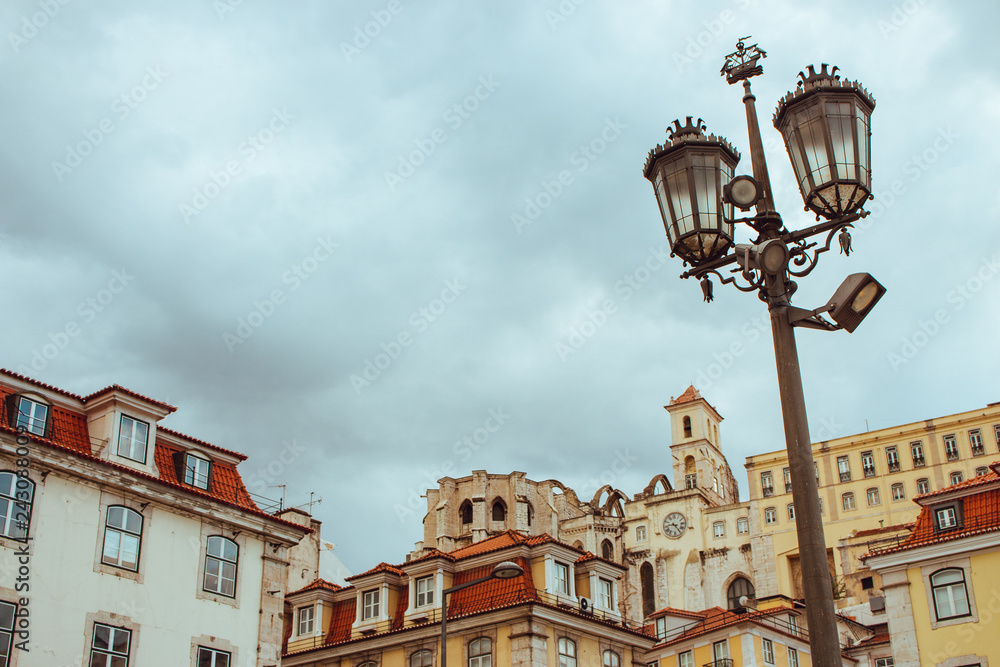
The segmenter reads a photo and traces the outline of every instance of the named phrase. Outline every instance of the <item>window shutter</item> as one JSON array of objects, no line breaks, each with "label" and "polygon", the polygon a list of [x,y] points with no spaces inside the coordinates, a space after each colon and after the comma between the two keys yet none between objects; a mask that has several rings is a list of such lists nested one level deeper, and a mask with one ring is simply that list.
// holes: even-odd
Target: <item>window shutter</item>
[{"label": "window shutter", "polygon": [[214,469],[215,466],[213,461],[208,461],[208,473],[207,486],[206,491],[211,492],[213,487]]},{"label": "window shutter", "polygon": [[19,394],[13,393],[7,395],[5,398],[4,403],[6,410],[7,423],[12,427],[16,428],[17,420],[17,406],[19,398]]}]

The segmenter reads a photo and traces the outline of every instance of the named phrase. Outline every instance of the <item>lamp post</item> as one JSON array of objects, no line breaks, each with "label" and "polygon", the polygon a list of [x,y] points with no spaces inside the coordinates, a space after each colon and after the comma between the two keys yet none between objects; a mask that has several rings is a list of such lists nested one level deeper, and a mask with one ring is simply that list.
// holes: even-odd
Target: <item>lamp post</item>
[{"label": "lamp post", "polygon": [[[836,69],[808,67],[809,75],[801,73],[797,89],[780,100],[773,125],[782,133],[806,209],[827,220],[802,230],[788,231],[775,209],[750,81],[764,70],[757,62],[767,55],[755,45],[747,46],[742,38],[721,69],[729,84],[743,83],[753,175],[731,176],[740,156],[724,138],[705,134],[704,121],[676,123],[668,131],[668,142],[650,151],[643,173],[653,186],[672,251],[691,267],[680,277],[700,279],[705,302],[713,301],[712,276],[745,292],[755,292],[768,306],[775,350],[777,374],[796,516],[796,525],[813,665],[842,665],[830,574],[793,327],[853,331],[886,291],[870,274],[852,274],[825,305],[812,310],[793,307],[790,300],[797,287],[791,278],[805,276],[816,266],[819,254],[828,251],[836,233],[843,254],[850,254],[850,224],[868,214],[861,208],[871,196],[869,124],[875,101],[859,83],[841,81]],[[756,235],[751,244],[733,244],[734,222],[746,223]],[[734,207],[747,211],[755,207],[756,215],[734,220]],[[824,246],[806,239],[826,233]],[[734,264],[728,277],[719,270]]]},{"label": "lamp post", "polygon": [[447,632],[447,596],[451,593],[494,579],[510,579],[522,575],[524,571],[522,567],[514,562],[505,561],[495,565],[489,574],[458,585],[447,588],[442,591],[442,608],[440,654],[440,667],[446,667],[447,661],[446,648]]}]

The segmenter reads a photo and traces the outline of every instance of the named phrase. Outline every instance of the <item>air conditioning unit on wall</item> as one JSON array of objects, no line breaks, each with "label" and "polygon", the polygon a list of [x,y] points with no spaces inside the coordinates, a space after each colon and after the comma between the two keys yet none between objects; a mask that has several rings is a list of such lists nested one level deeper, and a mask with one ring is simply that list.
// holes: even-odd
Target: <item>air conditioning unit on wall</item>
[{"label": "air conditioning unit on wall", "polygon": [[588,597],[578,597],[579,609],[582,613],[589,614],[593,614],[592,602]]}]

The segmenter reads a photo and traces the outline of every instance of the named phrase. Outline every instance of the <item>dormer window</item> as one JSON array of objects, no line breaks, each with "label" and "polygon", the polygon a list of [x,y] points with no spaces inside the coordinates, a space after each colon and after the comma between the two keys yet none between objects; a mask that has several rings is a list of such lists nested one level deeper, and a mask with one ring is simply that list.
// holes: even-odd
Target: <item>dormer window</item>
[{"label": "dormer window", "polygon": [[313,606],[299,608],[298,615],[298,624],[297,633],[299,636],[308,635],[313,633],[315,617],[314,619],[315,609]]},{"label": "dormer window", "polygon": [[210,472],[211,462],[201,457],[191,453],[185,454],[184,483],[199,488],[209,490]]},{"label": "dormer window", "polygon": [[49,406],[39,401],[23,396],[15,396],[16,404],[16,419],[14,425],[16,429],[22,427],[28,432],[45,437],[48,424]]},{"label": "dormer window", "polygon": [[119,437],[117,452],[119,456],[144,464],[146,459],[149,426],[146,422],[140,421],[122,414],[120,422]]},{"label": "dormer window", "polygon": [[554,587],[556,592],[565,595],[569,595],[570,591],[569,586],[569,565],[557,562],[554,565]]},{"label": "dormer window", "polygon": [[379,618],[380,608],[380,589],[374,589],[363,592],[362,621],[373,620]]},{"label": "dormer window", "polygon": [[935,508],[934,513],[934,526],[936,532],[946,531],[961,527],[962,522],[961,505],[959,502],[956,502]]},{"label": "dormer window", "polygon": [[434,576],[426,576],[416,580],[416,607],[423,607],[434,603]]}]

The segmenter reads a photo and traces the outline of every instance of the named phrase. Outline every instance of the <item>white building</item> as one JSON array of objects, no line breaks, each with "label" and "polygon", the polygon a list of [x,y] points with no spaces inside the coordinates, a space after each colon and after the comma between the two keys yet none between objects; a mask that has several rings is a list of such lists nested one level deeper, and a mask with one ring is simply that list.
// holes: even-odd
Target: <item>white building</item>
[{"label": "white building", "polygon": [[165,428],[159,422],[176,409],[116,385],[82,397],[0,369],[0,651],[0,667],[121,667],[152,665],[226,667],[278,666],[282,641],[282,614],[290,549],[311,532],[309,527],[264,513],[254,504],[235,467],[247,457]]}]

